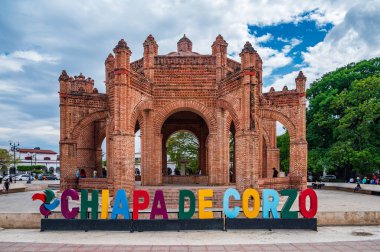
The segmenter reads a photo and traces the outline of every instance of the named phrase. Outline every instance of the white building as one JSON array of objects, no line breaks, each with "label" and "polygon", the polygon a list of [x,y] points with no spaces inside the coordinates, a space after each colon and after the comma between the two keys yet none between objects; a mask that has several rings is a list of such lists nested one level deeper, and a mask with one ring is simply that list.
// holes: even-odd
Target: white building
[{"label": "white building", "polygon": [[[60,173],[59,166],[60,168],[59,154],[52,150],[48,150],[40,149],[39,147],[33,148],[35,149],[21,148],[17,149],[16,154],[16,159],[17,161],[16,166],[16,170],[18,166],[37,165],[42,165],[46,167],[46,171],[53,172],[54,174],[58,173],[59,174]],[[12,156],[13,158],[13,152],[9,152]],[[13,163],[9,166],[13,167]]]}]

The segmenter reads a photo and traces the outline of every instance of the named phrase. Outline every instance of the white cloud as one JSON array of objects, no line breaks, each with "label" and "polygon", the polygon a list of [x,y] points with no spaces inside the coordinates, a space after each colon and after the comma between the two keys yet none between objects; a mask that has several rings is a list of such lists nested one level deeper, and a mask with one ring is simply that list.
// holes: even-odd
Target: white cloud
[{"label": "white cloud", "polygon": [[[380,26],[376,25],[380,23],[380,16],[379,12],[380,6],[380,2],[371,1],[361,5],[352,7],[347,13],[343,22],[332,28],[323,41],[312,47],[309,47],[306,52],[302,52],[303,60],[303,73],[307,76],[309,84],[326,73],[348,64],[352,62],[356,62],[361,60],[380,56]],[[284,84],[294,88],[294,79],[299,71],[295,71],[276,79],[271,86],[265,88],[266,91],[272,86],[277,90],[281,89]]]},{"label": "white cloud", "polygon": [[273,38],[272,34],[268,33],[264,35],[256,38],[256,42],[258,43],[262,43],[267,42]]},{"label": "white cloud", "polygon": [[11,54],[10,57],[12,57],[16,59],[20,59],[30,61],[37,62],[56,63],[58,59],[57,57],[53,57],[51,56],[38,53],[39,52],[28,50],[30,51],[16,51]]},{"label": "white cloud", "polygon": [[284,39],[280,37],[279,39],[278,37],[278,40],[283,42],[290,43],[286,45],[285,45],[282,50],[283,53],[286,54],[287,54],[292,50],[298,45],[302,43],[302,40],[296,38],[292,38],[291,40]]},{"label": "white cloud", "polygon": [[263,61],[263,77],[266,77],[270,75],[274,69],[283,67],[291,63],[292,59],[292,58],[285,55],[285,53],[279,51],[268,47],[264,47],[260,48],[260,46],[257,50],[261,57]]},{"label": "white cloud", "polygon": [[32,50],[27,50],[29,51],[15,51],[10,54],[0,54],[0,73],[9,72],[19,72],[23,71],[23,67],[30,64],[37,63],[42,63],[40,62],[53,64],[57,63],[57,62],[59,58],[44,54],[41,54],[37,52]]}]

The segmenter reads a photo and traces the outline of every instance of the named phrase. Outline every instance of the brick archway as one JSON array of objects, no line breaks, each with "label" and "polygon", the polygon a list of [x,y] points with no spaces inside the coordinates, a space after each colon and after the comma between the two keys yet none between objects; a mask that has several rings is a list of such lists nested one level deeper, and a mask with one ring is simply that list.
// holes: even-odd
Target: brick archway
[{"label": "brick archway", "polygon": [[204,105],[198,102],[187,100],[181,100],[179,101],[175,101],[171,103],[159,110],[155,113],[156,117],[155,118],[155,130],[156,134],[159,134],[164,123],[166,119],[170,117],[173,114],[180,111],[189,111],[194,113],[202,117],[206,123],[208,127],[210,132],[216,132],[216,119],[211,111]]},{"label": "brick archway", "polygon": [[287,130],[288,130],[291,141],[296,139],[296,128],[292,120],[282,113],[275,110],[269,109],[264,109],[263,108],[262,113],[263,118],[272,120],[277,121],[284,125]]},{"label": "brick archway", "polygon": [[232,122],[233,122],[236,131],[240,131],[240,122],[235,110],[232,105],[228,102],[222,99],[219,99],[217,102],[217,106],[226,110],[228,113],[226,127],[228,131]]},{"label": "brick archway", "polygon": [[135,127],[137,122],[139,123],[140,129],[142,129],[144,124],[143,114],[142,114],[144,110],[153,110],[153,102],[150,100],[144,100],[142,101],[136,105],[132,112],[129,124],[129,128],[131,132],[134,132],[135,131]]},{"label": "brick archway", "polygon": [[77,123],[74,127],[69,137],[75,141],[76,141],[80,135],[83,131],[83,129],[87,127],[87,126],[95,121],[102,120],[104,120],[108,118],[108,111],[106,110],[102,111],[97,111],[92,113],[88,115]]}]

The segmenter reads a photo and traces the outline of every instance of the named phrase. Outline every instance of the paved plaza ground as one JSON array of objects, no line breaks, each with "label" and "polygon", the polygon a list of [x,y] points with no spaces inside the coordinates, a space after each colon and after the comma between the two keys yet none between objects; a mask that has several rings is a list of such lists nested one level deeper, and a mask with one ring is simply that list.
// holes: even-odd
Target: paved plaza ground
[{"label": "paved plaza ground", "polygon": [[116,251],[264,251],[346,251],[379,251],[380,243],[380,226],[354,227],[348,227],[321,227],[318,232],[297,230],[297,231],[257,231],[252,230],[223,232],[219,231],[164,232],[137,232],[133,233],[125,232],[40,232],[36,230],[22,230],[12,229],[0,231],[0,251]]},{"label": "paved plaza ground", "polygon": [[222,251],[235,252],[262,251],[322,251],[326,252],[331,251],[358,252],[356,251],[371,251],[375,252],[379,251],[380,244],[380,240],[375,240],[371,241],[351,242],[312,243],[304,243],[274,244],[225,245],[212,245],[200,246],[196,245],[184,246],[136,246],[114,245],[89,245],[67,244],[35,243],[0,243],[0,251],[5,251],[9,252],[14,251],[68,251],[66,252],[73,251],[130,251],[175,251],[179,252],[186,251],[211,251],[215,252]]}]

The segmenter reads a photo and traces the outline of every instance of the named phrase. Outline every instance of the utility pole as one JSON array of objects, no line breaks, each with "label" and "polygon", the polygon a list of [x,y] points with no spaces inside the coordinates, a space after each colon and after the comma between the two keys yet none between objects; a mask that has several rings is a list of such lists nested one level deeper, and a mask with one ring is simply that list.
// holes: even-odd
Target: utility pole
[{"label": "utility pole", "polygon": [[[17,151],[20,149],[18,148],[20,145],[18,141],[16,145],[16,142],[9,141],[10,147],[11,147],[11,151],[13,151],[13,159],[14,163],[13,161],[15,171],[15,175],[17,173],[16,164],[16,151]],[[10,169],[8,173],[10,178],[10,175],[11,177]],[[15,184],[16,183],[16,179],[14,179]]]}]

